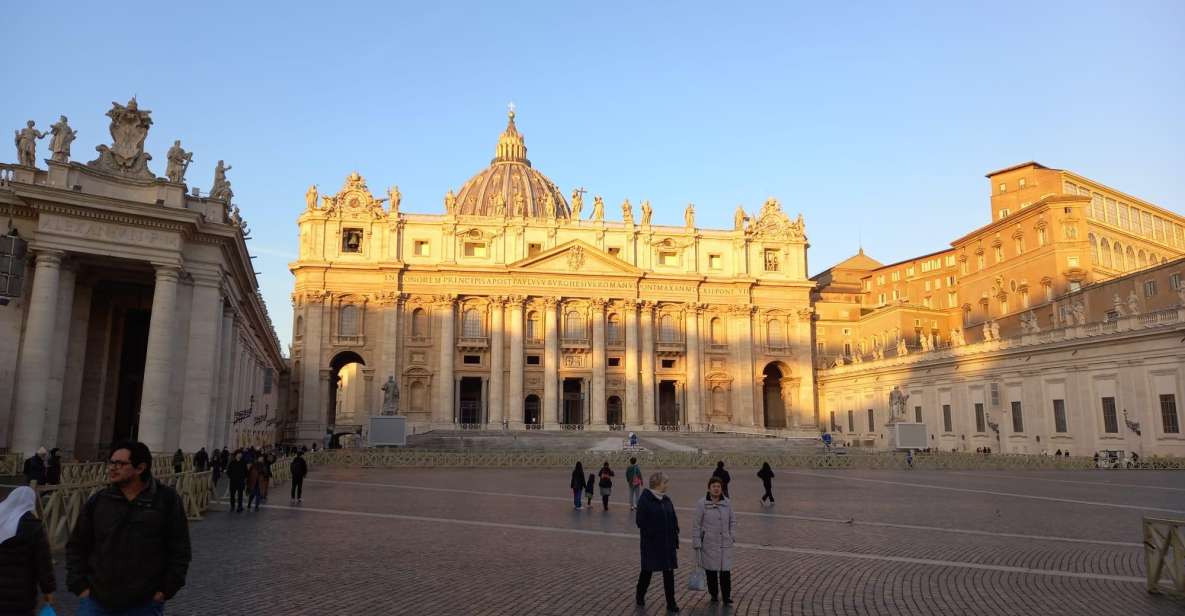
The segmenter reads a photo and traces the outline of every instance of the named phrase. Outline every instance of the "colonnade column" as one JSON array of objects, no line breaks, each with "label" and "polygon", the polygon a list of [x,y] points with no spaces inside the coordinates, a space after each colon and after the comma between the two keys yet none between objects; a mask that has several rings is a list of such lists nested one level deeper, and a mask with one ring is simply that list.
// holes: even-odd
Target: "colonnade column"
[{"label": "colonnade column", "polygon": [[[223,302],[221,315],[222,323],[220,337],[219,354],[220,360],[217,395],[215,405],[217,409],[211,431],[214,446],[227,446],[227,427],[230,421],[228,412],[230,380],[232,372],[233,352],[234,318],[233,311]],[[293,377],[300,378],[300,374]]]},{"label": "colonnade column", "polygon": [[438,383],[438,398],[435,405],[434,422],[439,423],[453,423],[454,415],[454,360],[455,356],[454,321],[454,298],[446,296],[437,297],[437,314],[440,324],[440,331],[439,350],[440,348]]},{"label": "colonnade column", "polygon": [[633,300],[625,300],[625,342],[626,346],[625,363],[625,383],[626,393],[624,422],[630,426],[637,426],[641,420],[639,405],[638,334],[637,303]]},{"label": "colonnade column", "polygon": [[593,312],[592,319],[592,371],[591,394],[591,425],[596,426],[602,426],[606,424],[606,379],[605,300],[597,298],[590,301]]},{"label": "colonnade column", "polygon": [[525,297],[512,295],[509,299],[511,311],[510,324],[510,376],[505,416],[516,428],[524,422],[523,412],[524,399],[523,392],[524,364],[523,313],[523,304]]},{"label": "colonnade column", "polygon": [[754,426],[756,410],[754,406],[754,376],[751,334],[752,325],[751,320],[752,310],[751,306],[735,306],[732,310],[733,329],[735,336],[732,347],[735,351],[735,357],[738,377],[736,385],[733,390],[732,409],[732,419],[734,423],[744,426]]},{"label": "colonnade column", "polygon": [[318,294],[306,293],[303,298],[304,304],[303,332],[301,332],[301,354],[302,368],[300,392],[301,407],[300,412],[300,437],[305,439],[314,438],[319,441],[323,439],[326,420],[326,407],[321,398],[328,392],[323,391],[320,380],[322,335],[326,296]]},{"label": "colonnade column", "polygon": [[655,429],[656,418],[655,413],[655,395],[654,391],[655,377],[654,315],[654,302],[644,301],[641,304],[641,336],[642,340],[641,359],[641,397],[642,423],[645,429],[650,430]]},{"label": "colonnade column", "polygon": [[212,393],[217,377],[216,353],[222,316],[221,307],[222,303],[219,274],[192,273],[194,281],[189,327],[186,369],[180,431],[180,448],[190,453],[205,445],[213,418],[216,414]]},{"label": "colonnade column", "polygon": [[686,317],[686,373],[687,377],[686,396],[686,419],[689,424],[694,425],[703,423],[701,407],[702,399],[701,356],[699,334],[699,322],[704,306],[697,304],[691,304],[688,309]]},{"label": "colonnade column", "polygon": [[488,406],[488,420],[490,424],[497,425],[502,424],[504,418],[509,416],[505,413],[506,403],[503,386],[504,380],[504,310],[506,298],[494,296],[491,300],[491,321],[490,342],[491,343],[489,393],[487,400]]},{"label": "colonnade column", "polygon": [[150,321],[142,389],[138,437],[152,452],[164,452],[173,361],[173,340],[176,328],[175,319],[179,269],[175,264],[156,264],[156,277]]},{"label": "colonnade column", "polygon": [[549,297],[545,299],[545,346],[544,369],[544,395],[543,408],[541,414],[541,423],[545,423],[550,419],[556,423],[561,423],[562,419],[559,415],[557,403],[557,383],[559,355],[557,325],[557,313],[558,299]]},{"label": "colonnade column", "polygon": [[64,447],[63,443],[59,442],[59,426],[63,404],[64,386],[70,337],[70,326],[72,322],[77,265],[68,261],[62,263],[59,269],[58,301],[52,341],[51,360],[51,370],[47,385],[47,397],[44,430],[42,439],[47,447]]},{"label": "colonnade column", "polygon": [[37,250],[34,278],[27,311],[27,317],[20,355],[17,367],[17,401],[13,427],[12,450],[30,457],[43,443],[49,378],[51,369],[53,329],[55,325],[59,288],[61,263],[64,253],[56,250]]}]

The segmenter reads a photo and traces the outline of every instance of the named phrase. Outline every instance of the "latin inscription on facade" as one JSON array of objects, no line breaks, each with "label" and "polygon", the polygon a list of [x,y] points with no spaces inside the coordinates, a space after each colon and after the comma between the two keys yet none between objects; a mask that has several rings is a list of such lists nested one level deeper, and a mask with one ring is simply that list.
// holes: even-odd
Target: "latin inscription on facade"
[{"label": "latin inscription on facade", "polygon": [[81,238],[114,243],[155,247],[175,250],[180,248],[180,238],[175,234],[155,231],[129,226],[50,215],[40,216],[39,227],[41,231]]}]

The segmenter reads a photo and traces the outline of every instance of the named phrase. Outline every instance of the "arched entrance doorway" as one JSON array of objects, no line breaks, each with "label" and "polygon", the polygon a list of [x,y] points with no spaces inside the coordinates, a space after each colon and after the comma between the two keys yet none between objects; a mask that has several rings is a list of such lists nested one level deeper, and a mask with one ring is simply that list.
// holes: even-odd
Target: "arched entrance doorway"
[{"label": "arched entrance doorway", "polygon": [[769,428],[785,428],[787,424],[786,419],[787,411],[783,394],[783,381],[786,375],[776,362],[767,365],[763,371],[763,411],[764,427]]},{"label": "arched entrance doorway", "polygon": [[620,397],[615,395],[608,398],[606,407],[607,413],[607,424],[611,426],[616,426],[624,424],[622,413],[622,401]]},{"label": "arched entrance doorway", "polygon": [[529,394],[524,401],[524,423],[528,426],[539,426],[541,423],[541,412],[540,414],[541,405],[540,398],[534,394]]},{"label": "arched entrance doorway", "polygon": [[366,364],[360,355],[352,351],[341,351],[330,362],[328,406],[326,410],[326,424],[335,434],[332,442],[336,443],[338,434],[344,432],[352,433],[361,426],[365,416],[370,412],[367,399],[366,377],[362,369]]}]

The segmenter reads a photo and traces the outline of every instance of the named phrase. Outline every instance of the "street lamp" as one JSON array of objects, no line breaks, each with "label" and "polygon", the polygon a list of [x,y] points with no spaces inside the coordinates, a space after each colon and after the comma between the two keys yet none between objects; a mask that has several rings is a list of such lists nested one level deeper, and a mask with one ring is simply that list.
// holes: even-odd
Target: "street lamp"
[{"label": "street lamp", "polygon": [[7,306],[12,298],[20,298],[22,294],[28,242],[21,237],[10,220],[8,234],[0,235],[0,306]]}]

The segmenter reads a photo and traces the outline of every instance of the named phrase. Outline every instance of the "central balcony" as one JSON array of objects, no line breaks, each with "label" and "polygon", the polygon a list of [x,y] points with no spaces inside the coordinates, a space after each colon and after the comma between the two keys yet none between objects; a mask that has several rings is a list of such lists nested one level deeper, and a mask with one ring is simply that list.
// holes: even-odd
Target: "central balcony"
[{"label": "central balcony", "polygon": [[487,337],[460,337],[457,342],[457,348],[461,351],[483,351],[489,348],[489,342]]},{"label": "central balcony", "polygon": [[585,351],[590,349],[591,345],[588,338],[580,338],[566,337],[561,339],[560,346],[563,350],[572,350]]},{"label": "central balcony", "polygon": [[660,340],[655,343],[655,350],[657,355],[682,355],[685,351],[685,340]]}]

